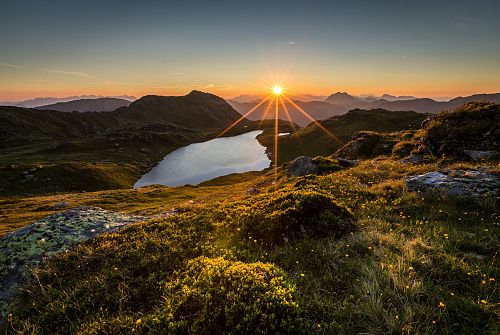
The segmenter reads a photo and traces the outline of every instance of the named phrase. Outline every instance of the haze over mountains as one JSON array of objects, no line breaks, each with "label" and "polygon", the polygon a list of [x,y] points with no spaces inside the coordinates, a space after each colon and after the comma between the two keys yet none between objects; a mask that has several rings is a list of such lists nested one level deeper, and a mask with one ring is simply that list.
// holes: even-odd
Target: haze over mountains
[{"label": "haze over mountains", "polygon": [[[305,102],[295,99],[295,103],[304,110],[312,117],[317,120],[326,119],[333,116],[342,114],[354,109],[383,109],[391,111],[413,111],[421,113],[437,113],[443,110],[448,110],[457,108],[468,102],[485,102],[500,103],[500,93],[486,94],[476,94],[465,97],[457,97],[447,101],[438,101],[428,98],[417,98],[410,96],[394,96],[386,94],[379,98],[371,96],[359,97],[350,95],[345,92],[338,92],[329,96],[323,101],[309,101]],[[310,123],[310,119],[306,117],[295,107],[287,102],[286,106],[293,121],[302,126],[304,126]],[[230,99],[228,103],[236,110],[242,114],[246,113],[257,105],[258,101],[238,102]],[[265,116],[266,103],[256,109],[256,111],[247,117],[251,120],[256,120],[264,118],[274,118],[274,113],[272,109]],[[280,110],[279,117],[286,120],[286,114]]]},{"label": "haze over mountains", "polygon": [[81,99],[65,102],[60,102],[53,104],[37,107],[34,109],[47,110],[52,110],[64,112],[108,112],[113,111],[121,107],[126,107],[130,105],[131,101],[123,99],[115,98],[98,98],[94,99]]},{"label": "haze over mountains", "polygon": [[80,95],[78,96],[71,96],[59,98],[49,97],[39,97],[27,100],[14,102],[0,102],[0,106],[15,106],[19,107],[32,108],[49,105],[61,102],[67,102],[82,99],[91,99],[108,98],[125,99],[123,100],[133,101],[137,99],[136,97],[124,95],[120,96],[113,96],[91,95]]}]

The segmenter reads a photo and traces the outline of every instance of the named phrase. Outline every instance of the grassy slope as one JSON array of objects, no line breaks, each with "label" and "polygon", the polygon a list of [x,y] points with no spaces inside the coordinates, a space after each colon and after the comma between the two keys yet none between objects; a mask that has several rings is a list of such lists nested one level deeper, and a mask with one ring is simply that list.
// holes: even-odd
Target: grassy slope
[{"label": "grassy slope", "polygon": [[[436,164],[410,166],[387,160],[364,161],[360,166],[300,182],[315,185],[335,198],[338,203],[349,208],[357,219],[358,230],[343,237],[303,237],[285,244],[272,247],[253,237],[243,236],[235,228],[256,213],[248,211],[248,217],[231,214],[231,208],[251,205],[255,196],[244,195],[247,187],[258,186],[269,199],[298,180],[283,177],[274,185],[271,176],[262,176],[232,185],[174,189],[165,188],[104,192],[24,199],[18,207],[16,198],[1,204],[5,214],[23,221],[22,215],[38,207],[41,215],[51,212],[45,209],[61,199],[75,204],[93,204],[108,208],[140,213],[162,212],[162,208],[183,207],[188,213],[177,218],[156,220],[135,225],[116,234],[105,235],[49,262],[38,274],[38,282],[29,284],[20,308],[13,315],[13,326],[31,333],[72,331],[83,334],[100,331],[118,333],[145,333],[174,325],[179,333],[188,326],[195,330],[197,319],[215,333],[227,331],[223,323],[209,318],[224,306],[205,295],[211,305],[210,313],[184,314],[187,300],[196,311],[199,289],[212,285],[196,270],[199,264],[210,270],[223,267],[235,275],[243,271],[252,279],[252,271],[276,271],[258,264],[273,264],[284,271],[285,287],[269,293],[289,292],[295,321],[280,325],[309,333],[434,334],[484,334],[499,331],[497,303],[499,270],[497,261],[500,212],[495,201],[474,202],[440,197],[435,194],[408,193],[401,180],[405,175],[435,170]],[[221,210],[228,215],[229,221],[221,220]],[[229,308],[226,323],[234,316]],[[249,282],[250,287],[259,287],[260,283]],[[188,291],[179,291],[178,285],[184,285]],[[277,318],[283,303],[278,304]],[[219,288],[210,294],[221,294]],[[185,315],[182,322],[177,318]]]},{"label": "grassy slope", "polygon": [[[312,124],[295,132],[292,135],[280,138],[278,152],[279,150],[279,162],[285,162],[291,160],[301,155],[315,156],[318,155],[331,155],[346,143],[357,132],[362,130],[380,132],[394,132],[409,129],[419,129],[422,121],[426,118],[426,114],[402,111],[390,111],[376,109],[372,110],[354,110],[340,116],[337,116],[318,122],[333,135],[333,137],[325,132],[316,125]],[[258,138],[266,147],[273,148],[272,144],[273,136],[262,136]]]}]

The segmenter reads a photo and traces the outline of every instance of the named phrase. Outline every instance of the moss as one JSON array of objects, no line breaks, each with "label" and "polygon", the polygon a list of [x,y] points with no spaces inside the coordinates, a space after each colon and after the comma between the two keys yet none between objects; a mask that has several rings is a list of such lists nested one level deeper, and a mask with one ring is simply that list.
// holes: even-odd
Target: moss
[{"label": "moss", "polygon": [[341,168],[337,160],[328,157],[318,156],[317,156],[312,159],[312,163],[316,165],[318,169],[318,173],[322,174],[331,173],[335,172],[341,169]]}]

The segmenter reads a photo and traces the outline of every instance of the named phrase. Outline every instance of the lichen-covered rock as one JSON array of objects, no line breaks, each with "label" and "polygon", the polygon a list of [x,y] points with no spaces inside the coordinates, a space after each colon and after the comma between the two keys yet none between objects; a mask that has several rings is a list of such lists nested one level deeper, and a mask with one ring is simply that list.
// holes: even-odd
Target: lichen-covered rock
[{"label": "lichen-covered rock", "polygon": [[471,198],[492,197],[496,197],[500,195],[500,177],[494,174],[488,172],[486,168],[482,168],[477,170],[453,170],[441,172],[437,171],[427,173],[422,175],[410,176],[405,179],[405,183],[409,191],[420,191],[435,190],[449,196],[457,196]]},{"label": "lichen-covered rock", "polygon": [[318,166],[313,163],[311,158],[307,156],[301,156],[296,158],[289,164],[288,171],[289,175],[294,176],[302,176],[312,174],[317,174],[318,172]]},{"label": "lichen-covered rock", "polygon": [[18,285],[45,257],[65,251],[99,234],[114,231],[130,223],[144,220],[146,218],[139,216],[133,216],[92,207],[78,207],[46,217],[7,235],[0,239],[0,315],[4,315],[6,304]]}]

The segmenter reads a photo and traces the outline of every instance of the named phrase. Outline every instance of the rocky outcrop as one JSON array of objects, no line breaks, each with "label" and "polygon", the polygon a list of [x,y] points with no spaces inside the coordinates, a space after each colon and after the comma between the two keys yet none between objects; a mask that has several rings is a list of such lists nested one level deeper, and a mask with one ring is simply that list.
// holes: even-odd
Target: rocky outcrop
[{"label": "rocky outcrop", "polygon": [[318,169],[317,165],[313,163],[311,158],[307,156],[301,156],[296,158],[290,163],[290,164],[288,168],[288,174],[291,176],[302,176],[312,174],[316,174],[318,173]]},{"label": "rocky outcrop", "polygon": [[448,196],[456,196],[469,198],[498,197],[500,194],[500,178],[499,176],[489,172],[487,168],[481,168],[477,170],[461,170],[439,171],[431,172],[421,175],[410,176],[405,179],[405,183],[409,191],[423,191],[434,190]]},{"label": "rocky outcrop", "polygon": [[454,111],[446,111],[423,123],[424,129],[424,133],[416,153],[424,155],[429,155],[440,158],[446,158],[456,160],[471,160],[478,161],[497,158],[500,151],[500,105],[488,103],[469,103]]},{"label": "rocky outcrop", "polygon": [[349,159],[368,158],[376,157],[382,155],[390,156],[394,147],[400,139],[401,133],[392,133],[388,134],[369,131],[359,131],[341,148],[335,153],[335,157],[341,157]]},{"label": "rocky outcrop", "polygon": [[43,259],[51,255],[63,252],[99,234],[115,231],[128,224],[144,220],[146,217],[128,215],[92,207],[78,207],[46,217],[7,235],[0,239],[0,315],[4,314],[6,305],[20,282],[29,275],[30,271],[40,264]]}]

